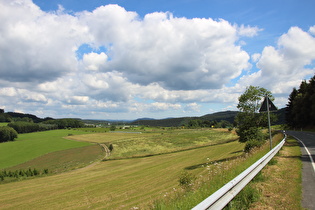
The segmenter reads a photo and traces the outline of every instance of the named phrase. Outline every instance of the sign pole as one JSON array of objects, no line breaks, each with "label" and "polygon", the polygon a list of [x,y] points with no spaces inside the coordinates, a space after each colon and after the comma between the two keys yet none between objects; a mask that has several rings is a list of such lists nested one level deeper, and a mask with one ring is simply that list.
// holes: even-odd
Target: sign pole
[{"label": "sign pole", "polygon": [[270,141],[269,139],[270,145],[270,151],[272,148],[272,142],[271,127],[270,119],[270,115],[269,111],[270,113],[269,108],[269,99],[267,95],[266,96],[267,108],[268,122],[269,135]]}]

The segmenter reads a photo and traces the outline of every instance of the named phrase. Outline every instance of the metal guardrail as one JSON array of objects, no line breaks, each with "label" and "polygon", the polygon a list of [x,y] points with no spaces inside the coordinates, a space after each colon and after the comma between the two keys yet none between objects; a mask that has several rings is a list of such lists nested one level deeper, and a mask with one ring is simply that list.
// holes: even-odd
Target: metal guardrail
[{"label": "metal guardrail", "polygon": [[265,166],[277,153],[281,148],[285,142],[287,135],[286,137],[286,133],[284,139],[264,156],[236,177],[221,188],[203,201],[193,208],[192,210],[206,210],[204,209],[216,210],[224,208],[250,181],[256,176],[261,169],[265,167]]}]

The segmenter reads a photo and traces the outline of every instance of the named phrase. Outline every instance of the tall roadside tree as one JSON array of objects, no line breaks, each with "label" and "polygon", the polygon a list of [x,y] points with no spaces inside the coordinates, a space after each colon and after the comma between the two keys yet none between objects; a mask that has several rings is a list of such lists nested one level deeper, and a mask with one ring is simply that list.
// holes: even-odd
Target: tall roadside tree
[{"label": "tall roadside tree", "polygon": [[275,100],[270,91],[269,91],[264,88],[257,86],[248,86],[245,91],[239,98],[239,102],[237,107],[240,111],[236,117],[237,130],[236,131],[240,138],[239,139],[240,142],[247,142],[249,148],[251,144],[256,145],[262,144],[265,137],[261,131],[260,127],[265,127],[267,124],[267,118],[266,114],[262,113],[258,113],[262,101],[265,96],[268,96],[271,101]]},{"label": "tall roadside tree", "polygon": [[300,128],[315,127],[315,75],[308,82],[304,80],[301,83],[298,90],[294,88],[289,97],[287,106],[286,107],[286,121],[289,126],[289,127],[298,129]]}]

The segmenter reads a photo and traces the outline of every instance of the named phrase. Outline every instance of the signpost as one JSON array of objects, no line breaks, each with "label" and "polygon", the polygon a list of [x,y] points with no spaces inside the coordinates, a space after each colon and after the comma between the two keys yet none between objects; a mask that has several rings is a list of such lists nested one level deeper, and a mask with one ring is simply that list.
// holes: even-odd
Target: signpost
[{"label": "signpost", "polygon": [[266,95],[264,100],[259,111],[260,112],[266,112],[267,110],[268,122],[269,135],[270,141],[269,139],[270,143],[270,151],[272,148],[272,141],[271,130],[270,115],[270,111],[276,111],[277,109],[276,107],[272,102],[267,95]]}]

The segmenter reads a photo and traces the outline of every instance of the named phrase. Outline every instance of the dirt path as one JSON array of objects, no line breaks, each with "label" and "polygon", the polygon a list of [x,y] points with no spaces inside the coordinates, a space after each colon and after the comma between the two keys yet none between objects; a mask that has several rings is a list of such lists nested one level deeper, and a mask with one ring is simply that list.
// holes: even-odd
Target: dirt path
[{"label": "dirt path", "polygon": [[104,144],[98,144],[104,149],[105,153],[105,156],[102,158],[104,159],[110,156],[110,151],[108,147]]},{"label": "dirt path", "polygon": [[100,144],[98,143],[99,146],[103,148],[102,149],[105,153],[104,157],[103,157],[100,159],[94,162],[93,163],[82,168],[79,168],[75,170],[73,170],[71,171],[85,170],[90,168],[100,163],[105,159],[110,156],[110,151],[108,147],[104,144]]}]

